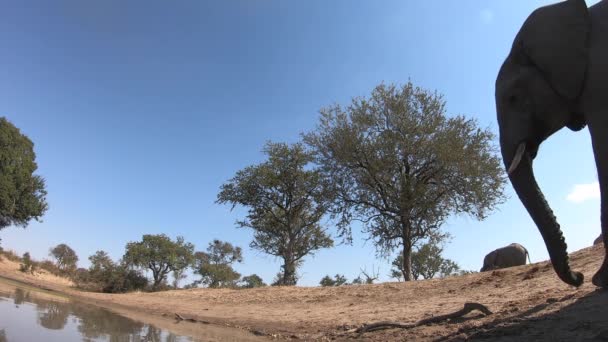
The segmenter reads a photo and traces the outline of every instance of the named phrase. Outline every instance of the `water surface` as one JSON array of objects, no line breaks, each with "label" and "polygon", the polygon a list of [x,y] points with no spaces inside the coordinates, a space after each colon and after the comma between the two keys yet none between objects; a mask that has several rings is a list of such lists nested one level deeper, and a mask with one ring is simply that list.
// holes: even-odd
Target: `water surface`
[{"label": "water surface", "polygon": [[0,281],[0,342],[61,341],[156,341],[169,342],[194,341],[191,337],[180,336],[148,324],[141,323],[98,307],[48,293],[8,284]]}]

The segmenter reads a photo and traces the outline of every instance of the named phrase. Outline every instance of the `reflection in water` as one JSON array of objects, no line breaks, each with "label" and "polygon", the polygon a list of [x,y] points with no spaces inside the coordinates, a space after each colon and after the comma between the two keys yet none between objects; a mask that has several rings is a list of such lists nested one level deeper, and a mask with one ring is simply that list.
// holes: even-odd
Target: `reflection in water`
[{"label": "reflection in water", "polygon": [[[167,342],[190,341],[191,339],[172,334],[152,326],[137,322],[104,309],[91,306],[82,303],[48,299],[53,297],[49,295],[41,295],[37,292],[32,292],[26,289],[14,288],[14,293],[6,293],[0,288],[0,342],[40,340],[57,341],[97,341],[101,340],[114,341],[136,341]],[[37,328],[33,330],[31,319],[28,318],[32,316],[43,329]],[[14,306],[1,299],[12,297]]]},{"label": "reflection in water", "polygon": [[72,313],[80,319],[80,324],[77,329],[83,336],[92,339],[96,339],[110,334],[110,341],[129,340],[134,340],[139,337],[144,326],[144,324],[114,314],[106,310],[84,305],[72,305]]},{"label": "reflection in water", "polygon": [[58,302],[49,302],[43,303],[38,303],[37,307],[38,311],[38,321],[40,325],[48,329],[59,330],[63,329],[67,323],[68,318],[70,314],[69,308],[67,304]]},{"label": "reflection in water", "polygon": [[28,290],[27,292],[20,288],[16,288],[15,290],[14,299],[14,304],[16,305],[20,305],[24,302],[31,302],[30,296],[30,292]]}]

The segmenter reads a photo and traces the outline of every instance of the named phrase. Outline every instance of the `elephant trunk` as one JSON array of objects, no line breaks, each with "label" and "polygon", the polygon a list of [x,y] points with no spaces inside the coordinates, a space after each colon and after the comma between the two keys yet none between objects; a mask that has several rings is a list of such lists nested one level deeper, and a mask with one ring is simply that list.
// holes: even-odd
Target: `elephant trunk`
[{"label": "elephant trunk", "polygon": [[[556,272],[560,279],[569,284],[577,287],[581,285],[584,277],[581,273],[571,271],[568,260],[567,247],[560,227],[555,217],[535,179],[532,167],[532,158],[528,151],[518,162],[518,166],[511,170],[509,177],[514,188],[517,194],[538,228],[542,236],[549,253],[552,264]],[[507,168],[509,168],[513,157],[516,153],[514,149],[505,148],[505,144],[501,144],[502,154]]]}]

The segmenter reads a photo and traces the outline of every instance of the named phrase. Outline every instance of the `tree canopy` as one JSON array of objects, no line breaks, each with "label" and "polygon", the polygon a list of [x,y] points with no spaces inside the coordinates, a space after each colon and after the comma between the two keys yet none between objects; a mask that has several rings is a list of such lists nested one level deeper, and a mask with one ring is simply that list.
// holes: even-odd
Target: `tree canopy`
[{"label": "tree canopy", "polygon": [[34,145],[30,139],[5,118],[0,117],[0,229],[13,225],[25,227],[32,219],[40,220],[48,208],[46,200],[46,193],[44,178],[34,174],[37,169],[36,157],[33,149]]},{"label": "tree canopy", "polygon": [[263,151],[268,157],[267,161],[246,168],[237,172],[235,176],[222,186],[216,203],[229,203],[233,206],[240,205],[248,208],[247,219],[237,222],[239,227],[247,227],[254,230],[254,237],[250,247],[284,259],[277,285],[295,285],[297,281],[296,269],[301,263],[304,257],[322,248],[333,247],[333,241],[319,222],[327,210],[327,204],[323,177],[319,171],[309,167],[313,157],[305,150],[303,145],[298,143],[291,145],[268,142]]},{"label": "tree canopy", "polygon": [[316,161],[329,184],[330,193],[335,195],[330,208],[333,217],[338,219],[338,227],[342,237],[348,240],[351,236],[350,225],[353,220],[362,221],[364,230],[374,242],[380,254],[386,256],[400,246],[403,251],[405,280],[411,280],[411,253],[414,246],[439,232],[442,225],[451,214],[468,214],[481,220],[504,200],[503,193],[505,178],[493,140],[494,136],[490,130],[478,128],[477,121],[460,116],[446,117],[445,102],[440,95],[416,87],[410,82],[401,87],[383,84],[376,87],[368,98],[354,98],[349,106],[343,107],[336,105],[321,110],[320,122],[314,131],[304,135],[304,141],[315,151]]},{"label": "tree canopy", "polygon": [[49,254],[56,259],[56,263],[58,268],[63,272],[69,273],[75,270],[77,267],[78,256],[74,250],[66,244],[63,243],[58,245],[51,249]]},{"label": "tree canopy", "polygon": [[262,287],[266,286],[266,285],[261,277],[260,277],[256,274],[251,274],[251,275],[243,277],[241,280],[241,287],[244,288],[251,288]]},{"label": "tree canopy", "polygon": [[200,283],[204,284],[211,288],[226,287],[234,286],[241,275],[232,268],[232,264],[236,262],[242,262],[242,248],[233,246],[231,243],[221,241],[217,239],[210,243],[206,252],[196,252],[194,255],[194,266],[193,264],[194,273],[201,276]]},{"label": "tree canopy", "polygon": [[324,276],[320,281],[319,284],[323,287],[339,286],[347,284],[347,280],[345,276],[344,275],[336,274],[333,279],[328,275]]},{"label": "tree canopy", "polygon": [[[429,241],[423,244],[416,250],[412,252],[411,260],[412,266],[411,270],[413,279],[417,280],[421,277],[425,279],[431,279],[438,275],[440,277],[445,277],[455,274],[461,270],[455,261],[442,257],[443,249],[442,242],[431,238]],[[403,256],[401,253],[392,263],[393,268],[390,275],[394,278],[400,279],[404,277],[403,266]]]},{"label": "tree canopy", "polygon": [[138,242],[129,242],[126,247],[126,251],[123,260],[127,265],[148,269],[152,272],[153,278],[153,287],[156,289],[165,281],[169,273],[189,267],[193,261],[194,244],[185,242],[183,237],[178,236],[174,242],[166,234],[153,235],[147,234],[142,236],[142,241]]}]

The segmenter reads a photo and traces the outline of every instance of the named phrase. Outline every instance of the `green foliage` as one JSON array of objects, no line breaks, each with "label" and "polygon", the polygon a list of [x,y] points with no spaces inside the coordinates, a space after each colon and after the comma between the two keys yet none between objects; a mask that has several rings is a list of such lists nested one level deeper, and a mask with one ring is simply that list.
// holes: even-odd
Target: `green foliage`
[{"label": "green foliage", "polygon": [[39,220],[43,216],[47,209],[45,184],[44,179],[34,173],[37,169],[32,141],[4,117],[0,117],[0,229],[13,225],[25,227],[32,219]]},{"label": "green foliage", "polygon": [[185,275],[186,269],[178,269],[180,270],[175,270],[172,272],[173,276],[173,287],[174,289],[178,289],[179,287],[179,282],[182,280],[187,278],[186,273]]},{"label": "green foliage", "polygon": [[45,270],[54,275],[59,276],[64,276],[66,275],[61,269],[60,270],[56,264],[49,260],[42,260],[44,261],[37,262],[38,267],[41,269]]},{"label": "green foliage", "polygon": [[328,181],[329,193],[333,195],[330,211],[333,218],[337,218],[340,235],[349,242],[351,238],[350,223],[355,220],[363,222],[364,230],[374,242],[379,254],[389,256],[395,248],[401,247],[406,258],[405,266],[406,280],[411,280],[411,251],[420,241],[439,233],[441,226],[450,215],[465,213],[482,220],[504,200],[503,191],[505,179],[500,158],[493,143],[494,135],[489,129],[480,129],[476,121],[462,116],[445,116],[445,103],[440,95],[415,87],[411,82],[401,87],[383,84],[376,87],[368,98],[355,98],[346,108],[338,105],[322,109],[320,121],[315,131],[304,136],[304,140],[314,151],[317,163]]},{"label": "green foliage", "polygon": [[336,274],[333,279],[328,275],[322,278],[319,284],[323,287],[338,286],[344,285],[348,282],[347,281],[346,277],[344,275]]},{"label": "green foliage", "polygon": [[194,273],[201,276],[199,283],[204,284],[211,288],[228,287],[234,287],[241,275],[232,268],[232,264],[236,262],[242,262],[242,248],[233,246],[231,243],[221,241],[216,239],[208,245],[207,252],[196,252],[194,255]]},{"label": "green foliage", "polygon": [[[415,251],[411,254],[412,274],[413,278],[417,280],[421,277],[425,279],[431,279],[438,275],[441,278],[455,274],[461,269],[453,260],[445,259],[442,256],[443,249],[441,241],[431,240],[422,245]],[[403,265],[403,255],[401,254],[392,262],[393,268],[391,271],[391,277],[399,279],[404,278]]]},{"label": "green foliage", "polygon": [[109,293],[120,293],[145,289],[148,284],[147,278],[137,271],[129,268],[125,265],[115,264],[105,251],[100,250],[89,257],[91,264],[88,270],[78,268],[74,274],[73,280],[77,283],[77,286],[84,289]]},{"label": "green foliage", "polygon": [[153,278],[153,288],[158,289],[161,284],[166,281],[167,275],[171,272],[182,270],[190,266],[193,261],[193,257],[194,245],[185,242],[183,237],[177,237],[176,241],[172,241],[169,237],[164,234],[158,235],[143,235],[141,242],[129,242],[126,247],[126,251],[123,260],[126,266],[133,266],[148,269],[152,272]]},{"label": "green foliage", "polygon": [[324,180],[320,172],[309,167],[312,157],[301,144],[288,145],[283,143],[272,143],[268,142],[263,151],[269,158],[260,164],[247,167],[237,172],[235,176],[222,186],[217,198],[217,203],[229,203],[233,207],[239,204],[248,208],[247,219],[236,223],[241,227],[247,227],[254,230],[254,238],[250,245],[253,248],[283,259],[281,278],[277,280],[279,285],[295,285],[297,281],[297,267],[306,255],[312,254],[319,249],[333,247],[333,241],[319,222],[327,210],[327,206]]},{"label": "green foliage", "polygon": [[146,288],[148,284],[148,279],[138,271],[129,268],[123,265],[117,265],[109,275],[109,277],[103,284],[102,291],[108,293],[120,293],[129,292],[137,290],[142,290]]},{"label": "green foliage", "polygon": [[363,284],[363,279],[359,276],[358,276],[350,283],[353,285],[359,285]]},{"label": "green foliage", "polygon": [[33,273],[35,271],[35,267],[34,263],[31,259],[29,252],[25,252],[22,257],[21,259],[20,270],[22,272],[29,272]]},{"label": "green foliage", "polygon": [[50,250],[49,255],[56,259],[57,267],[65,274],[70,274],[76,270],[78,258],[74,250],[66,244],[59,244]]},{"label": "green foliage", "polygon": [[268,286],[264,283],[263,279],[256,274],[251,274],[253,275],[246,276],[241,279],[241,283],[240,287],[245,288],[254,288]]},{"label": "green foliage", "polygon": [[300,275],[295,272],[295,268],[296,270],[298,268],[300,263],[297,263],[293,268],[294,270],[292,274],[288,276],[286,276],[284,271],[285,265],[281,266],[281,270],[277,273],[271,284],[271,286],[292,286],[296,284],[300,277]]}]

